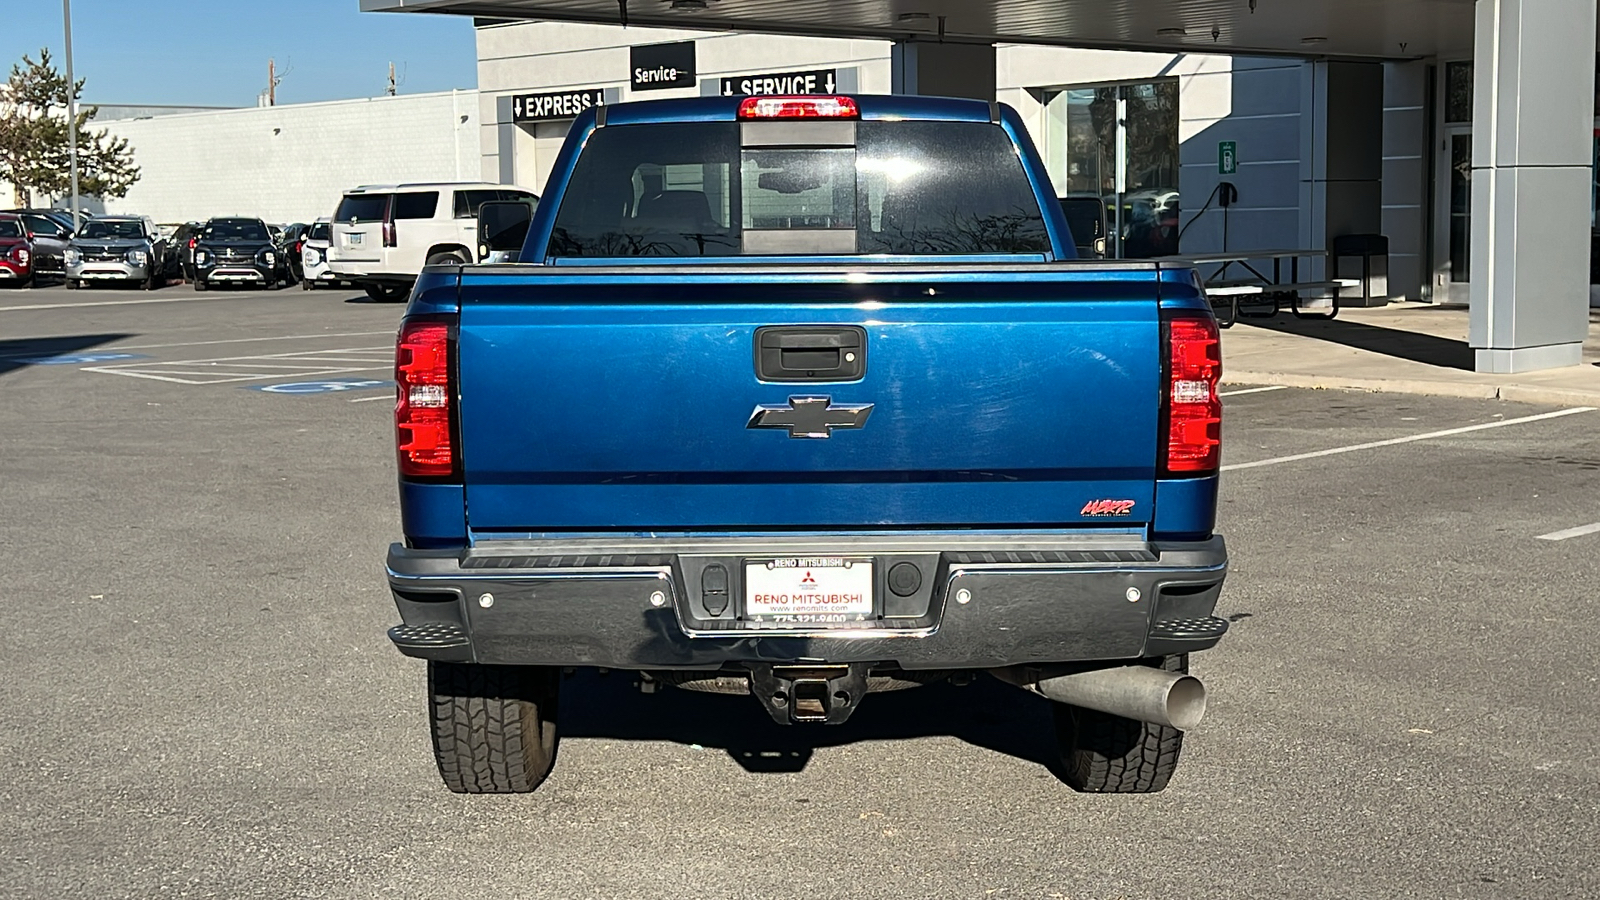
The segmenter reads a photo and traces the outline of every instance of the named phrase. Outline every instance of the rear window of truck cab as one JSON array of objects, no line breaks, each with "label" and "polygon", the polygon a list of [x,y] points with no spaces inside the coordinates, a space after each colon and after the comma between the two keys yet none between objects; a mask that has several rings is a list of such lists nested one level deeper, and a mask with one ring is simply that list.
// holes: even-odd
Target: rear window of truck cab
[{"label": "rear window of truck cab", "polygon": [[799,124],[764,133],[738,123],[680,123],[607,126],[590,135],[560,202],[548,252],[551,258],[720,257],[747,255],[932,255],[1046,253],[1051,249],[1041,210],[1013,142],[1000,127],[986,123],[902,121]]}]

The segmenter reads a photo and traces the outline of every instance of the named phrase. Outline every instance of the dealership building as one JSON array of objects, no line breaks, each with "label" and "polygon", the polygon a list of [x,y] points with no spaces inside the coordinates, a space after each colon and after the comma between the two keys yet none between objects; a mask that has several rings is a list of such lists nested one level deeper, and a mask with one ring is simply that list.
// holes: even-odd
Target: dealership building
[{"label": "dealership building", "polygon": [[[360,0],[365,11],[470,14],[477,22],[478,90],[415,100],[416,125],[403,128],[405,98],[162,117],[111,126],[132,139],[148,179],[160,179],[146,154],[188,119],[187,134],[230,116],[248,130],[253,160],[302,134],[321,136],[296,151],[298,168],[316,172],[316,199],[261,197],[262,215],[297,218],[336,203],[335,184],[469,178],[520,185],[541,193],[571,119],[593,105],[654,98],[785,93],[907,93],[998,100],[1018,109],[1047,162],[1058,195],[1100,196],[1113,220],[1108,252],[1123,257],[1277,248],[1329,248],[1343,235],[1386,237],[1389,298],[1471,305],[1471,338],[1479,371],[1508,372],[1579,364],[1589,319],[1597,125],[1595,0],[996,0],[989,3],[918,0]],[[121,206],[156,196],[144,183]]]}]

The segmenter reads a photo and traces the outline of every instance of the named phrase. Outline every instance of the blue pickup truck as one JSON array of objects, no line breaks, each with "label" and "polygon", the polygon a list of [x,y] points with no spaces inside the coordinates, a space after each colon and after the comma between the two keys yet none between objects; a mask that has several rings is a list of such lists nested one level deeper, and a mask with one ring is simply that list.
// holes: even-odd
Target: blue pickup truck
[{"label": "blue pickup truck", "polygon": [[[427,660],[433,742],[442,779],[458,793],[531,792],[556,760],[561,673],[580,667],[633,671],[644,685],[749,695],[779,723],[843,723],[870,693],[988,674],[1051,699],[1066,780],[1079,791],[1134,793],[1162,790],[1177,764],[1183,734],[1204,714],[1205,688],[1188,673],[1188,654],[1217,645],[1228,625],[1214,615],[1228,560],[1215,524],[1220,446],[1220,348],[1216,323],[1193,269],[1152,262],[1080,261],[1041,160],[1015,112],[1002,104],[893,96],[665,100],[598,107],[576,120],[537,211],[521,210],[517,263],[427,269],[415,288],[397,340],[397,442],[404,541],[388,550],[387,577],[402,620],[388,635],[403,654]],[[517,217],[487,205],[483,222]]]}]

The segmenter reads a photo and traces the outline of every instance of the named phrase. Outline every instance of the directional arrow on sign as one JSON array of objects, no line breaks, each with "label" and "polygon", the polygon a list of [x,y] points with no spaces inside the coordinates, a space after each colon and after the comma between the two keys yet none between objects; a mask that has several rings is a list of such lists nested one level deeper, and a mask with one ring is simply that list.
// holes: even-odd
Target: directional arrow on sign
[{"label": "directional arrow on sign", "polygon": [[835,93],[835,83],[833,71],[831,69],[827,76],[825,87],[828,94],[832,94]]},{"label": "directional arrow on sign", "polygon": [[522,99],[519,97],[514,98],[514,116],[522,116]]}]

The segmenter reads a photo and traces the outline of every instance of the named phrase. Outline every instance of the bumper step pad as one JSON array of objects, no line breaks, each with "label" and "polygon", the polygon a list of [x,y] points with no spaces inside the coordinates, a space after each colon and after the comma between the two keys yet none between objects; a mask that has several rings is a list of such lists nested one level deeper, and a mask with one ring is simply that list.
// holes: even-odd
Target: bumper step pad
[{"label": "bumper step pad", "polygon": [[1158,620],[1151,628],[1150,637],[1154,639],[1184,641],[1218,641],[1228,630],[1230,624],[1227,620],[1214,616],[1167,620]]},{"label": "bumper step pad", "polygon": [[467,631],[457,623],[436,623],[404,624],[389,628],[388,636],[396,646],[408,655],[421,658],[444,661],[470,661],[472,657],[471,642]]}]

